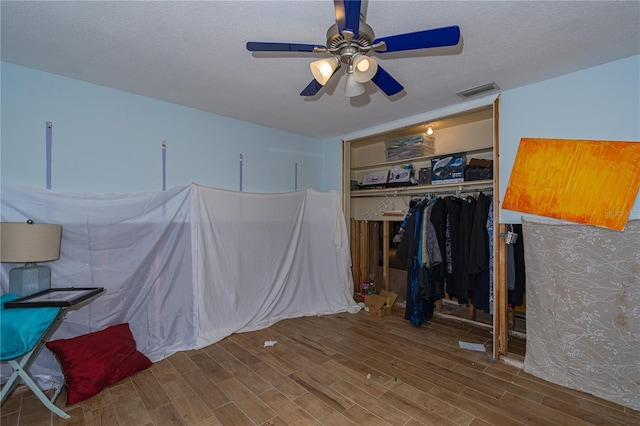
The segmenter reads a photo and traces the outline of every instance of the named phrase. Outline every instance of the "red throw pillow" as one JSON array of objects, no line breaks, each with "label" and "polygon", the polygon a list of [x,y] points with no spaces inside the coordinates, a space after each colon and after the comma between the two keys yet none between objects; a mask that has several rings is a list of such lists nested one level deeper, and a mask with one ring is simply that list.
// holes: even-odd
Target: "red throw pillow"
[{"label": "red throw pillow", "polygon": [[109,327],[103,330],[68,339],[63,339],[52,341],[46,343],[47,348],[52,351],[60,363],[65,379],[67,390],[67,405],[72,405],[85,400],[98,393],[104,388],[151,366],[152,362],[143,354],[137,350],[135,341],[127,323],[123,323]]}]

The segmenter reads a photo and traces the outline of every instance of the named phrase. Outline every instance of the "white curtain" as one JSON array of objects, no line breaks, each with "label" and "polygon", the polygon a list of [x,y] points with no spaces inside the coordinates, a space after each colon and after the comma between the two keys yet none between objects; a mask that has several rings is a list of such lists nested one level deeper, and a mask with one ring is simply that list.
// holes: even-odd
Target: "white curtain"
[{"label": "white curtain", "polygon": [[[139,349],[154,362],[178,351],[203,347],[234,333],[266,327],[282,319],[300,316],[359,311],[354,301],[346,226],[336,191],[322,193],[311,190],[278,194],[247,194],[192,185],[172,188],[164,192],[116,195],[67,194],[34,188],[2,184],[0,220],[21,222],[30,219],[40,223],[63,224],[61,258],[50,263],[53,287],[104,287],[106,292],[86,306],[71,310],[52,339],[73,337],[123,322],[129,323]],[[45,350],[30,370],[41,378],[61,378],[60,368],[50,352]],[[8,292],[8,271],[13,265],[2,264],[2,293]],[[2,376],[6,377],[10,371],[3,365]]]},{"label": "white curtain", "polygon": [[640,411],[640,220],[629,221],[622,232],[590,226],[542,219],[523,219],[527,289],[527,343],[524,367],[525,371],[548,381],[595,395]]}]

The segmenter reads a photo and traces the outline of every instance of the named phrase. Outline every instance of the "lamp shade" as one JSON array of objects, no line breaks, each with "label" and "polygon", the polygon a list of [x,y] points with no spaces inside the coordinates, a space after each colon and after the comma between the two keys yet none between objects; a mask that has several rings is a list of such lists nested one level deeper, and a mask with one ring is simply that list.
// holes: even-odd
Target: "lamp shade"
[{"label": "lamp shade", "polygon": [[355,80],[359,83],[365,83],[371,80],[375,75],[377,73],[378,67],[377,61],[372,58],[359,54],[354,57],[352,62],[353,66],[353,73]]},{"label": "lamp shade", "polygon": [[326,83],[336,70],[338,67],[340,62],[334,55],[332,57],[312,62],[310,65],[311,71],[315,79],[322,85],[326,84]]},{"label": "lamp shade", "polygon": [[0,262],[19,263],[31,263],[52,261],[58,259],[60,255],[60,250],[62,226],[54,224],[38,224],[32,223],[2,222],[0,225]]},{"label": "lamp shade", "polygon": [[353,97],[358,96],[364,93],[365,89],[364,85],[356,81],[353,73],[347,73],[345,89],[345,95],[349,97]]}]

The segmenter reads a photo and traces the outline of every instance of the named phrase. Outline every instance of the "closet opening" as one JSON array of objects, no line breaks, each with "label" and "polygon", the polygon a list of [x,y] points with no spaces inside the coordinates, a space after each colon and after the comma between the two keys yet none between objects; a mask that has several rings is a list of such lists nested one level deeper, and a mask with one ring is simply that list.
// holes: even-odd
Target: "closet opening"
[{"label": "closet opening", "polygon": [[[489,104],[478,103],[470,109],[452,108],[451,113],[438,117],[426,117],[424,121],[353,139],[343,142],[343,183],[345,216],[350,219],[350,235],[355,297],[358,302],[362,283],[372,283],[376,290],[390,290],[398,295],[396,307],[404,307],[405,313],[412,309],[408,258],[396,255],[403,250],[396,236],[413,204],[423,199],[448,198],[461,200],[452,204],[473,204],[465,200],[477,197],[482,191],[494,198],[493,190],[499,187],[498,137],[499,97]],[[499,234],[506,231],[498,221],[500,199],[496,201],[491,209],[496,220],[492,231],[486,230],[484,236],[493,243],[491,269],[488,274],[494,281],[494,292],[484,281],[478,293],[475,280],[472,284],[465,272],[469,265],[458,265],[455,279],[435,281],[436,285],[426,289],[431,311],[413,312],[417,324],[424,318],[442,317],[461,327],[469,326],[469,322],[489,328],[493,331],[491,342],[484,343],[495,359],[513,355],[516,359],[524,354],[526,326],[525,301],[508,306],[510,295],[507,286],[506,246]],[[474,259],[476,267],[470,274],[479,275],[478,262],[486,263],[486,258]],[[426,134],[427,123],[435,127],[432,135]],[[464,229],[457,236],[463,238],[471,234]],[[412,270],[424,273],[419,265]]]}]

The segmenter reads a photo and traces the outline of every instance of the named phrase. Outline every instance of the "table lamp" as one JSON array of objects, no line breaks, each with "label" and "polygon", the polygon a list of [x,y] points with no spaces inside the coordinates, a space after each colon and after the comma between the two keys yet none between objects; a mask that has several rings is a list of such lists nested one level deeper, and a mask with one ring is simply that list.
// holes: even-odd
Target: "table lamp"
[{"label": "table lamp", "polygon": [[36,224],[31,219],[24,223],[10,222],[0,222],[0,262],[15,263],[26,263],[21,267],[17,267],[10,270],[9,287],[9,292],[23,297],[51,288],[51,274],[49,266],[37,265],[36,262],[45,262],[57,260],[60,255],[61,234],[62,226],[54,224]]}]

